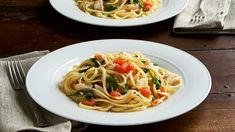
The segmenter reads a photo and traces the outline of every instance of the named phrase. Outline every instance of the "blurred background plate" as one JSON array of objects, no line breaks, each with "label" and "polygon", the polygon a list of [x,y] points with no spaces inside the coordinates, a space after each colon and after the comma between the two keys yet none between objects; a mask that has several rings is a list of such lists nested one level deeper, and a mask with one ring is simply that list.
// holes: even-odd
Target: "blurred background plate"
[{"label": "blurred background plate", "polygon": [[85,13],[76,6],[76,2],[73,0],[50,0],[50,4],[51,4],[53,8],[63,15],[74,20],[85,23],[94,25],[105,26],[119,27],[134,26],[149,24],[165,20],[174,16],[181,12],[186,6],[189,0],[162,0],[162,4],[161,8],[154,13],[145,17],[129,19],[121,20],[109,19],[101,18],[87,14]]}]

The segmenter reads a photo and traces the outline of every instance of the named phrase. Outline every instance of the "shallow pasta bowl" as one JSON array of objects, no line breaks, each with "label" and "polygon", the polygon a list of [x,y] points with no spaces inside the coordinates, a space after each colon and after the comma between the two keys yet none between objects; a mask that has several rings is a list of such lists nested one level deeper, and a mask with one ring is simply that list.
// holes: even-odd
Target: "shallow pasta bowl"
[{"label": "shallow pasta bowl", "polygon": [[85,23],[94,25],[105,26],[119,27],[134,26],[149,24],[165,20],[174,16],[181,12],[186,6],[189,0],[162,0],[162,4],[159,10],[156,10],[154,13],[144,17],[138,18],[129,19],[121,20],[109,19],[101,18],[87,14],[85,13],[76,6],[76,2],[73,0],[50,0],[50,4],[51,4],[53,8],[63,15],[74,20]]},{"label": "shallow pasta bowl", "polygon": [[[191,110],[200,104],[208,95],[211,87],[211,78],[207,69],[198,59],[183,51],[163,44],[145,41],[121,39],[110,39],[104,40],[90,41],[72,45],[56,50],[43,57],[32,66],[28,73],[26,81],[27,89],[31,97],[40,105],[47,110],[60,116],[74,120],[93,124],[108,125],[133,125],[144,124],[162,121],[168,119],[181,115]],[[111,112],[102,112],[81,108],[74,102],[67,97],[60,91],[58,86],[64,75],[71,69],[73,65],[78,64],[82,61],[88,58],[97,52],[106,53],[115,52],[125,51],[128,52],[137,51],[142,53],[153,61],[158,63],[158,65],[176,73],[182,76],[185,84],[180,88],[168,99],[159,105],[142,111],[136,112],[117,113]]]}]

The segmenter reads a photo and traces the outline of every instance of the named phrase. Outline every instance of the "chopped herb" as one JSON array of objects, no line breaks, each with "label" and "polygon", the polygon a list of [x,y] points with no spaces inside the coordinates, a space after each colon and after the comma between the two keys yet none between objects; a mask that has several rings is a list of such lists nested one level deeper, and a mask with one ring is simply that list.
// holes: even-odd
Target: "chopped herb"
[{"label": "chopped herb", "polygon": [[157,62],[154,62],[153,64],[154,66],[158,66]]},{"label": "chopped herb", "polygon": [[74,94],[68,95],[66,95],[72,98],[72,99],[79,102],[83,100],[91,100],[93,98],[94,94],[95,93],[91,90],[80,90],[82,91],[78,91],[78,92]]},{"label": "chopped herb", "polygon": [[93,62],[95,67],[99,67],[101,65],[97,62],[96,58],[91,58],[90,60]]},{"label": "chopped herb", "polygon": [[131,89],[130,88],[130,86],[129,88],[128,83],[127,84],[126,82],[125,87],[122,88],[121,93],[122,94],[128,93],[126,92]]},{"label": "chopped herb", "polygon": [[82,94],[78,91],[77,93],[69,95],[66,96],[68,96],[73,100],[76,102],[80,102],[80,101],[84,100],[84,96],[82,96]]},{"label": "chopped herb", "polygon": [[86,100],[91,100],[93,98],[94,94],[95,93],[91,90],[84,90],[82,91]]},{"label": "chopped herb", "polygon": [[143,3],[139,0],[134,0],[134,2],[138,4],[141,8],[145,8],[144,7]]},{"label": "chopped herb", "polygon": [[161,84],[161,80],[158,79],[154,77],[152,80],[152,82],[156,84],[157,91],[159,88],[160,90]]},{"label": "chopped herb", "polygon": [[157,91],[159,88],[160,90],[161,84],[161,80],[160,80],[153,76],[151,72],[149,72],[149,73],[152,78],[152,82],[155,84],[156,84]]},{"label": "chopped herb", "polygon": [[79,91],[73,94],[67,95],[68,96],[81,96],[81,93]]},{"label": "chopped herb", "polygon": [[106,86],[109,92],[116,90],[117,87],[119,86],[118,83],[117,79],[113,77],[107,77],[106,80]]},{"label": "chopped herb", "polygon": [[143,71],[146,73],[150,70],[146,68],[143,68]]},{"label": "chopped herb", "polygon": [[102,65],[105,64],[105,60],[101,59],[103,60],[100,60],[100,64]]},{"label": "chopped herb", "polygon": [[106,7],[106,11],[112,11],[118,8],[114,5],[108,5],[110,6]]}]

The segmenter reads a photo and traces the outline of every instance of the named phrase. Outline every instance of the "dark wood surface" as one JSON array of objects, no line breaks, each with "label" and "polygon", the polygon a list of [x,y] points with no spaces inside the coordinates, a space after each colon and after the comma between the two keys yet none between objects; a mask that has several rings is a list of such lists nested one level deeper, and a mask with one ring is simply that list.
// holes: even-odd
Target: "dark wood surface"
[{"label": "dark wood surface", "polygon": [[[107,27],[98,27],[77,22],[69,19],[59,14],[52,8],[47,0],[0,0],[0,57],[8,56],[36,50],[43,50],[47,49],[51,51],[75,43],[91,40],[116,38],[137,39],[152,41],[167,44],[183,50],[191,54],[200,60],[208,69],[212,78],[212,88],[209,95],[202,104],[189,112],[178,117],[164,121],[145,125],[119,127],[109,126],[90,125],[86,131],[114,131],[170,131],[168,132],[177,131],[229,131],[227,132],[235,131],[235,37],[232,35],[199,35],[179,35],[172,33],[174,18],[169,19],[161,22],[149,25],[134,27],[117,28]],[[200,81],[198,86],[200,88]]]}]

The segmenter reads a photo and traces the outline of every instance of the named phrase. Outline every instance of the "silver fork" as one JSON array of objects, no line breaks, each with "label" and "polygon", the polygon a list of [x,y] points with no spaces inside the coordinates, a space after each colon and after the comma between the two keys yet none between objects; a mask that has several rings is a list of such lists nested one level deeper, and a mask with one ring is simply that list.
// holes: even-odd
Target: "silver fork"
[{"label": "silver fork", "polygon": [[194,13],[192,19],[191,17],[191,22],[194,23],[198,23],[204,21],[206,17],[206,15],[203,8],[204,6],[204,4],[206,0],[200,0],[200,4],[198,10]]},{"label": "silver fork", "polygon": [[9,74],[9,77],[12,87],[17,90],[24,90],[25,93],[27,97],[29,106],[31,108],[33,119],[34,125],[37,127],[46,127],[50,125],[50,124],[46,119],[42,113],[39,106],[32,100],[28,93],[26,89],[25,80],[26,75],[24,71],[23,67],[19,59],[15,60],[11,59],[12,60],[8,59],[7,62],[6,67]]}]

